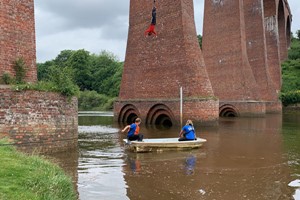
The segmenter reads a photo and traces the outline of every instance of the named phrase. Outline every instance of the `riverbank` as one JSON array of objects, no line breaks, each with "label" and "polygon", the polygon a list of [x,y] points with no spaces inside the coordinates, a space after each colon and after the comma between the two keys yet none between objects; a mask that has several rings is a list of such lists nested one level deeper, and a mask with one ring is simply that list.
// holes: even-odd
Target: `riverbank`
[{"label": "riverbank", "polygon": [[0,199],[7,199],[11,200],[28,199],[33,200],[44,199],[59,200],[63,199],[66,200],[74,200],[78,198],[75,190],[74,190],[71,178],[65,175],[64,171],[56,165],[38,156],[29,156],[18,151],[10,145],[7,145],[8,142],[4,140],[0,140],[0,161],[1,165],[0,170]]}]

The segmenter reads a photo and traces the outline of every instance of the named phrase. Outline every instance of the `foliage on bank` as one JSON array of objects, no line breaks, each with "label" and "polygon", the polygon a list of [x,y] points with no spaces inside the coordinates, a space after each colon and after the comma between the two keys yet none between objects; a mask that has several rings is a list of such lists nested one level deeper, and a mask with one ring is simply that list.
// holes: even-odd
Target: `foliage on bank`
[{"label": "foliage on bank", "polygon": [[26,75],[26,66],[24,61],[22,58],[18,58],[14,63],[15,77],[7,73],[3,73],[1,82],[8,85],[12,85],[14,90],[18,91],[27,90],[32,90],[52,92],[58,92],[66,96],[70,97],[74,96],[78,96],[79,92],[78,86],[73,82],[72,77],[72,71],[70,68],[58,69],[54,68],[50,68],[47,75],[47,79],[42,80],[44,81],[39,81],[35,83],[25,83],[24,79]]},{"label": "foliage on bank", "polygon": [[0,139],[0,161],[1,165],[0,170],[0,199],[18,200],[22,199],[39,200],[44,199],[59,200],[63,199],[68,200],[73,200],[77,199],[76,191],[74,189],[71,178],[65,175],[62,169],[40,157],[36,156],[29,156],[19,152],[13,147],[9,145],[5,145],[9,142]]},{"label": "foliage on bank", "polygon": [[291,46],[288,53],[288,60],[282,63],[282,81],[283,79],[281,94],[280,98],[282,102],[285,106],[292,104],[300,103],[300,50],[300,31],[297,31],[297,38],[292,38]]},{"label": "foliage on bank", "polygon": [[103,50],[99,55],[89,53],[88,51],[82,49],[77,51],[71,50],[64,50],[53,60],[38,64],[38,80],[41,81],[47,80],[51,77],[52,71],[58,72],[67,68],[73,84],[75,84],[80,90],[78,97],[79,110],[111,110],[114,101],[118,95],[119,91],[123,67],[123,63],[118,61],[115,55]]}]

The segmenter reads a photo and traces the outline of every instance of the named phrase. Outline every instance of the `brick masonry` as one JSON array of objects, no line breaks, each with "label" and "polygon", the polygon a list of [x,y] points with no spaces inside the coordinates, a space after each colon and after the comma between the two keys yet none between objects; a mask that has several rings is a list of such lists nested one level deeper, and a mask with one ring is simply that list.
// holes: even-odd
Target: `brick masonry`
[{"label": "brick masonry", "polygon": [[19,148],[25,151],[31,152],[35,150],[39,152],[45,152],[49,153],[54,152],[63,151],[77,147],[78,132],[77,103],[77,98],[69,99],[66,97],[56,93],[33,91],[13,91],[7,86],[0,86],[0,105],[1,109],[0,114],[0,138],[7,137],[13,140]]},{"label": "brick masonry", "polygon": [[[206,0],[205,4],[203,38],[203,54],[209,77],[215,94],[220,100],[220,108],[225,105],[236,108],[240,116],[252,114],[256,115],[259,111],[262,114],[268,113],[281,112],[281,104],[278,98],[281,87],[281,61],[287,58],[287,49],[290,39],[290,34],[291,14],[287,0],[238,0],[234,1],[214,0]],[[244,104],[258,104],[255,106],[241,105]],[[247,106],[249,110],[244,110]]]},{"label": "brick masonry", "polygon": [[34,0],[18,1],[20,0],[1,0],[0,5],[0,47],[0,74],[1,78],[5,72],[10,74],[11,76],[15,76],[15,71],[13,67],[13,63],[19,58],[23,58],[27,66],[26,71],[27,73],[25,79],[26,82],[33,82],[37,81],[36,58],[35,33],[34,8]]},{"label": "brick masonry", "polygon": [[[157,1],[157,24],[156,29],[159,37],[155,38],[150,37],[144,38],[144,32],[150,24],[151,19],[152,1],[140,0],[130,0],[130,15],[128,41],[124,69],[121,84],[119,99],[115,106],[114,110],[116,117],[119,121],[126,121],[126,117],[134,113],[138,116],[160,119],[160,116],[165,115],[174,123],[178,122],[179,118],[179,88],[183,86],[183,95],[185,99],[199,99],[184,101],[184,116],[197,121],[216,121],[218,118],[218,100],[212,100],[214,95],[206,70],[204,62],[197,38],[194,20],[193,0],[173,0]],[[152,101],[156,101],[157,106],[161,104],[161,108],[155,112],[149,107],[154,106]],[[136,107],[135,111],[130,107]],[[121,114],[126,112],[128,115]],[[146,122],[152,123],[152,120]]]}]

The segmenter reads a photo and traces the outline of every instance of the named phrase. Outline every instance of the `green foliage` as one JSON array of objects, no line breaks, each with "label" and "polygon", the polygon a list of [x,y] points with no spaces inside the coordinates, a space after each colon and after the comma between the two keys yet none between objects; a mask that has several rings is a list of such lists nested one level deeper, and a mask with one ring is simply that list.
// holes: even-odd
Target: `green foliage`
[{"label": "green foliage", "polygon": [[118,96],[122,74],[123,66],[123,64],[117,61],[114,55],[111,54],[105,51],[103,51],[99,56],[95,55],[92,55],[91,58],[93,68],[92,69],[93,78],[92,85],[92,90],[94,90],[98,92],[99,93],[114,97]]},{"label": "green foliage", "polygon": [[34,200],[45,199],[50,199],[57,200],[64,199],[73,200],[77,199],[76,191],[74,190],[71,178],[65,175],[62,169],[40,157],[36,156],[29,156],[16,151],[12,146],[3,145],[9,142],[0,139],[0,161],[1,165],[0,172],[0,199],[7,199],[11,200],[28,199]]},{"label": "green foliage", "polygon": [[42,81],[43,80],[47,80],[49,79],[50,67],[55,66],[55,65],[54,61],[46,61],[46,62],[42,64],[40,63],[37,64],[37,70],[38,68],[37,72],[38,80]]},{"label": "green foliage", "polygon": [[291,46],[288,53],[288,58],[292,60],[299,59],[300,59],[300,40],[298,39],[293,39],[291,45]]},{"label": "green foliage", "polygon": [[70,50],[65,50],[61,51],[59,55],[55,58],[53,62],[54,62],[56,66],[61,67],[65,67],[67,66],[69,61],[72,56],[76,51]]},{"label": "green foliage", "polygon": [[88,52],[84,50],[79,50],[75,52],[69,57],[68,61],[66,61],[66,65],[71,67],[74,71],[74,73],[75,83],[79,86],[80,90],[91,90],[91,81],[92,77],[91,70],[90,56],[89,52]]},{"label": "green foliage", "polygon": [[300,82],[299,78],[300,74],[300,59],[296,59],[298,60],[288,60],[282,63],[282,77],[283,81],[282,88],[281,92],[286,92],[300,90]]},{"label": "green foliage", "polygon": [[[282,78],[283,82],[282,87],[280,98],[282,102],[285,106],[292,104],[300,103],[300,72],[300,40],[293,38],[291,43],[291,47],[288,54],[289,59],[282,63]],[[299,33],[299,31],[296,32]]]},{"label": "green foliage", "polygon": [[61,69],[51,66],[48,70],[48,74],[47,78],[43,81],[38,81],[37,83],[31,84],[30,83],[24,84],[19,84],[13,87],[13,89],[17,91],[28,90],[46,91],[49,92],[58,92],[66,96],[70,97],[79,95],[79,89],[77,85],[75,85],[72,79],[72,73],[73,75],[72,69],[67,67],[62,69]]},{"label": "green foliage", "polygon": [[280,97],[281,100],[284,106],[288,106],[287,105],[300,103],[300,90],[296,90],[298,91],[291,91],[286,93],[282,93]]},{"label": "green foliage", "polygon": [[2,76],[2,81],[1,82],[7,85],[14,84],[15,82],[14,78],[7,72],[5,72]]},{"label": "green foliage", "polygon": [[79,110],[107,110],[106,105],[110,98],[103,94],[99,94],[95,91],[82,91],[84,92],[80,92],[80,94],[78,98],[78,102]]},{"label": "green foliage", "polygon": [[18,58],[14,63],[14,69],[16,73],[16,82],[17,84],[21,84],[24,83],[24,79],[26,74],[26,65],[23,59],[24,58]]},{"label": "green foliage", "polygon": [[[67,69],[68,70],[67,74],[72,78],[67,82],[72,82],[80,88],[81,92],[79,99],[79,109],[84,110],[107,110],[111,109],[115,98],[119,95],[119,91],[123,69],[123,63],[118,61],[115,55],[106,51],[102,51],[99,55],[95,54],[91,54],[87,51],[83,50],[79,50],[75,51],[71,50],[64,50],[53,60],[38,64],[38,81],[49,81],[57,83],[60,83],[59,87],[66,87],[66,76],[57,77],[57,75]],[[91,93],[87,93],[90,91],[96,91]]]},{"label": "green foliage", "polygon": [[202,49],[202,35],[197,35],[198,40],[200,48]]}]

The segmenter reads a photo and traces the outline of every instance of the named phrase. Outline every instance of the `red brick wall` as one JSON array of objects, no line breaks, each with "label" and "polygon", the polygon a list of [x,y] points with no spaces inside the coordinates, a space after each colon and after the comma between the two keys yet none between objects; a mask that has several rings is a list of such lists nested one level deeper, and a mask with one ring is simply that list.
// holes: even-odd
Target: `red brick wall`
[{"label": "red brick wall", "polygon": [[[160,114],[164,114],[168,116],[174,125],[180,125],[180,103],[179,99],[174,100],[170,99],[171,100],[133,101],[116,101],[114,108],[114,113],[115,121],[121,121],[123,120],[118,118],[127,118],[125,112],[130,112],[131,107],[127,105],[133,105],[136,109],[132,112],[142,119],[143,123],[148,124],[153,124]],[[219,104],[218,100],[210,99],[184,99],[183,108],[183,114],[182,118],[183,122],[187,121],[189,119],[193,120],[196,123],[202,123],[206,125],[214,125],[217,123],[219,111]]]},{"label": "red brick wall", "polygon": [[[148,101],[151,102],[156,99],[161,99],[164,105],[166,100],[173,99],[179,100],[179,87],[183,86],[183,96],[186,98],[197,98],[210,97],[214,96],[210,82],[208,77],[200,48],[198,42],[194,21],[193,0],[173,0],[157,1],[157,22],[156,29],[159,37],[155,38],[150,37],[144,38],[144,31],[149,27],[151,19],[152,1],[142,0],[130,0],[130,21],[127,48],[119,98],[123,102],[129,102],[134,101],[134,105],[138,108],[143,116],[147,116],[147,109],[144,108]],[[215,117],[203,117],[206,119],[217,119],[219,114],[212,112]],[[195,118],[202,120],[199,115],[194,112]],[[194,106],[198,107],[199,102],[194,101]],[[185,113],[191,113],[189,106]],[[177,111],[172,111],[173,115],[178,115]],[[142,100],[142,105],[136,102]],[[207,101],[207,105],[213,103]],[[213,102],[217,104],[217,100]],[[114,112],[118,115],[118,111]],[[205,103],[200,103],[204,106]]]},{"label": "red brick wall", "polygon": [[266,43],[264,22],[263,9],[263,2],[260,0],[245,0],[244,3],[245,16],[246,34],[247,53],[249,62],[253,71],[254,76],[257,84],[258,84],[261,96],[261,100],[268,101],[278,101],[278,95],[276,92],[276,88],[270,76],[268,64],[267,59],[267,48]]},{"label": "red brick wall", "polygon": [[12,91],[8,86],[0,86],[0,105],[1,109],[0,114],[0,137],[8,137],[14,140],[20,148],[26,151],[30,151],[34,149],[37,149],[42,152],[49,152],[64,151],[71,148],[77,147],[78,130],[77,105],[77,98],[73,97],[70,101],[68,98],[56,93],[41,92],[35,91]]},{"label": "red brick wall", "polygon": [[36,59],[35,34],[34,9],[34,0],[25,0],[21,1],[17,0],[1,0],[0,7],[0,46],[1,44],[0,53],[0,78],[6,72],[11,74],[13,76],[15,75],[15,71],[13,68],[13,62],[22,57],[27,65],[25,82],[34,82],[37,80]]},{"label": "red brick wall", "polygon": [[[254,104],[251,102],[265,103],[265,109],[256,109],[262,111],[262,113],[276,112],[280,112],[281,108],[278,96],[281,89],[281,72],[280,59],[286,58],[287,52],[287,46],[289,43],[287,35],[290,31],[289,21],[291,13],[287,1],[279,0],[264,0],[263,2],[259,0],[215,1],[205,0],[205,6],[203,36],[203,53],[208,73],[215,95],[219,98],[221,102],[236,102],[248,104]],[[249,112],[253,110],[256,115],[256,112],[250,105]],[[244,114],[244,110],[240,112]]]},{"label": "red brick wall", "polygon": [[281,82],[282,84],[281,77],[280,56],[279,47],[278,49],[279,43],[278,33],[277,22],[277,5],[276,1],[272,0],[264,0],[264,7],[265,29],[265,34],[266,38],[267,50],[268,65],[271,78],[278,92],[281,90]]},{"label": "red brick wall", "polygon": [[216,1],[206,0],[205,3],[204,22],[203,33],[203,53],[207,69],[215,95],[221,100],[256,100],[260,99],[260,92],[247,57],[244,11],[243,6],[243,0],[227,1]]}]

